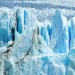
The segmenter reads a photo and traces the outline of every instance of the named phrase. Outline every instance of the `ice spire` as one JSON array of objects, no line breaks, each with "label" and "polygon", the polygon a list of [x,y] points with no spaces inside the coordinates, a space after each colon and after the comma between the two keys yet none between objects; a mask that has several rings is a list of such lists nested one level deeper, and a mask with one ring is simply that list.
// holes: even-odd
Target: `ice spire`
[{"label": "ice spire", "polygon": [[[55,16],[53,16],[52,25],[52,40],[51,38],[52,45],[50,46],[53,46],[54,53],[55,52],[63,53],[68,52],[69,48],[68,43],[68,34],[67,21],[66,17],[65,17],[61,14],[59,10],[58,9],[55,13]],[[53,41],[55,42],[52,42]]]}]

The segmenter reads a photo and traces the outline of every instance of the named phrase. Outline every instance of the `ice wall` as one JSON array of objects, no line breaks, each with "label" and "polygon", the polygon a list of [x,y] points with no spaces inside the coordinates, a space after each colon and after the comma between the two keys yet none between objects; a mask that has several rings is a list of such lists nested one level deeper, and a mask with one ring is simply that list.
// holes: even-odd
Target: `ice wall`
[{"label": "ice wall", "polygon": [[[56,10],[55,14],[53,15],[52,19],[49,20],[45,17],[48,15],[48,14],[44,12],[42,16],[45,16],[43,20],[42,19],[39,15],[39,13],[37,15],[37,11],[36,9],[29,9],[17,7],[12,9],[5,8],[8,9],[2,12],[1,12],[0,23],[0,74],[3,75],[75,75],[75,58],[74,60],[75,55],[75,51],[74,47],[75,41],[74,43],[75,36],[74,38],[75,29],[74,31],[75,25],[74,27],[75,23],[74,22],[75,18],[73,18],[68,21],[66,17],[64,16],[60,10]],[[37,17],[38,15],[40,19],[38,21]],[[1,9],[1,11],[4,10],[5,9]],[[39,12],[41,12],[42,11],[38,11]],[[45,19],[46,18],[46,21]]]},{"label": "ice wall", "polygon": [[[61,12],[57,10],[55,13],[55,16],[53,16],[52,27],[52,38],[51,36],[52,40],[50,40],[55,42],[54,44],[52,41],[52,45],[54,45],[53,49],[55,53],[56,52],[62,53],[67,52],[69,51],[68,47],[69,49],[68,42],[68,33],[67,22],[67,18],[60,13]],[[59,48],[59,46],[60,46],[60,47]]]}]

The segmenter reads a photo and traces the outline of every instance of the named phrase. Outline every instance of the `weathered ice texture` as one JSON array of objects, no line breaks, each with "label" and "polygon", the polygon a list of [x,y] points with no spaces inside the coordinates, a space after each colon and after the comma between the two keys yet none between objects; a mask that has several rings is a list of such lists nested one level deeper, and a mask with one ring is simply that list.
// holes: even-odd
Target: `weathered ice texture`
[{"label": "weathered ice texture", "polygon": [[0,75],[75,75],[75,39],[75,18],[73,18],[68,21],[66,16],[64,16],[62,12],[60,10],[56,10],[54,15],[50,19],[46,16],[49,14],[45,13],[49,11],[44,11],[44,9],[42,15],[40,10],[39,10],[27,8],[28,9],[20,7],[16,7],[12,9],[6,8],[0,9],[3,12],[0,12]]}]

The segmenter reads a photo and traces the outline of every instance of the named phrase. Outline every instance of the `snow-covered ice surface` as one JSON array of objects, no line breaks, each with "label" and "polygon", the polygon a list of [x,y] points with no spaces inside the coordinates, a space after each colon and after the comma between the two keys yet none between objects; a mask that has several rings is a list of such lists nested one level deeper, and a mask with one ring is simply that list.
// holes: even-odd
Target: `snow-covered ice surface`
[{"label": "snow-covered ice surface", "polygon": [[[0,12],[0,75],[75,75],[75,17],[72,16],[75,16],[75,6],[72,5],[75,3],[75,0],[73,3],[73,0],[68,2],[69,1],[60,1],[56,0],[55,3],[53,1],[49,0],[48,1],[44,0],[40,1],[37,0],[31,1],[32,0],[28,1],[24,0],[20,1],[21,0],[15,0],[7,2],[7,0],[4,1],[0,0],[0,7],[1,5]],[[13,7],[13,4],[18,5],[20,6]],[[40,5],[43,5],[43,7],[41,6],[40,8]],[[72,2],[73,4],[69,3]],[[23,5],[26,4],[26,6]],[[9,3],[9,7],[8,5]],[[66,3],[63,3],[64,2]],[[5,3],[7,4],[4,4]],[[51,4],[53,5],[50,5]],[[11,8],[12,7],[14,8]]]}]

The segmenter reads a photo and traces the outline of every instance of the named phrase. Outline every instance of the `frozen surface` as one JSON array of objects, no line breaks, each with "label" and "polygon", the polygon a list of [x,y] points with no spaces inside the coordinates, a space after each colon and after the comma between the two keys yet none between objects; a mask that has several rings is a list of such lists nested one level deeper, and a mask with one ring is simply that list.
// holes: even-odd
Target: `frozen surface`
[{"label": "frozen surface", "polygon": [[62,11],[58,9],[56,11],[55,9],[54,15],[49,18],[50,15],[48,15],[50,10],[48,9],[40,11],[40,10],[32,8],[28,8],[16,7],[12,9],[6,8],[0,8],[0,74],[3,75],[75,75],[75,39],[75,17],[68,20],[66,16],[64,15],[63,15]]}]

